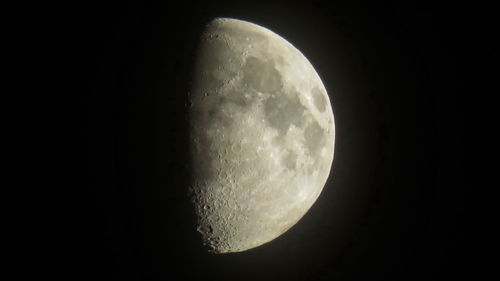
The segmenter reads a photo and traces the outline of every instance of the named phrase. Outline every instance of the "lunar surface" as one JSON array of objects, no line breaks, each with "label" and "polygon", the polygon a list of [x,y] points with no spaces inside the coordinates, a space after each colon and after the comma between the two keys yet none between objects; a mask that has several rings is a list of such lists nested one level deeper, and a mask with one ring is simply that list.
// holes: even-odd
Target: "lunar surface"
[{"label": "lunar surface", "polygon": [[334,120],[330,101],[323,83],[313,67],[300,51],[280,36],[261,26],[244,21],[226,18],[217,18],[208,24],[202,36],[194,69],[191,89],[189,93],[190,104],[189,115],[190,130],[191,178],[190,193],[198,219],[198,229],[209,252],[220,253],[239,252],[259,246],[276,238],[288,230],[302,218],[319,196],[328,178],[332,164],[334,148]]}]

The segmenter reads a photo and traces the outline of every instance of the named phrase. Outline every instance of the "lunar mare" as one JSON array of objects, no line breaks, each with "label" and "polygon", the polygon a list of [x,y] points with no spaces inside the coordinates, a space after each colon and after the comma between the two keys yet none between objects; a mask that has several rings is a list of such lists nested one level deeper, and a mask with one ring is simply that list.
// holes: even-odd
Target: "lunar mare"
[{"label": "lunar mare", "polygon": [[334,144],[334,120],[331,104],[322,81],[310,63],[301,52],[280,36],[265,28],[245,21],[225,18],[217,18],[208,24],[202,36],[193,74],[192,86],[189,94],[190,104],[189,114],[190,132],[191,194],[198,220],[198,229],[210,251],[217,253],[239,252],[267,243],[285,232],[300,220],[318,198],[328,178],[333,160]]}]

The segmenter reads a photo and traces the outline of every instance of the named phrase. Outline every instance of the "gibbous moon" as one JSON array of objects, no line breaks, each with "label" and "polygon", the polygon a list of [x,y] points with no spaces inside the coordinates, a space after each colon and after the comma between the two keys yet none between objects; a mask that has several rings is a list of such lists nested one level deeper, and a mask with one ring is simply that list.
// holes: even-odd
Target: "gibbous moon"
[{"label": "gibbous moon", "polygon": [[328,178],[332,164],[334,148],[334,119],[330,101],[323,83],[311,64],[300,51],[280,36],[261,26],[240,20],[225,18],[217,18],[208,24],[202,36],[195,65],[190,93],[189,121],[190,125],[191,196],[198,219],[198,229],[208,250],[215,253],[239,252],[259,246],[276,238],[288,230],[302,218],[319,196]]}]

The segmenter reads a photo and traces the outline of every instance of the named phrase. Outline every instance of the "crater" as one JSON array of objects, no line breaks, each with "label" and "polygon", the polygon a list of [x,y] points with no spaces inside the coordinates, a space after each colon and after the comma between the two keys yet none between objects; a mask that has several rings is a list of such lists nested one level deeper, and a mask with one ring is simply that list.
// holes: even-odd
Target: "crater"
[{"label": "crater", "polygon": [[281,89],[282,85],[281,76],[277,69],[274,67],[274,63],[270,61],[264,61],[256,57],[250,56],[246,60],[243,70],[244,75],[243,80],[244,83],[248,84],[248,86],[258,91],[265,93],[270,93],[275,92]]},{"label": "crater", "polygon": [[272,95],[264,101],[264,112],[266,120],[270,126],[278,130],[280,134],[286,134],[291,124],[301,127],[304,122],[303,116],[305,112],[306,108],[300,101],[297,92],[292,92],[289,96],[282,93]]},{"label": "crater", "polygon": [[320,112],[324,112],[326,109],[326,99],[324,93],[319,88],[315,87],[311,90],[311,93],[313,98],[313,102],[315,106]]}]

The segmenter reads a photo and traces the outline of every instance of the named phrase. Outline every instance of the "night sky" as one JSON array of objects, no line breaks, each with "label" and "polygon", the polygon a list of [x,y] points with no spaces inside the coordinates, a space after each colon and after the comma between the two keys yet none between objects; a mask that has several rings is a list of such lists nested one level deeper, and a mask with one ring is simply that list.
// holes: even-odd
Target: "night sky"
[{"label": "night sky", "polygon": [[[471,195],[479,185],[479,181],[468,182],[466,165],[467,135],[471,133],[470,110],[486,87],[476,78],[493,79],[493,74],[482,74],[478,63],[488,61],[495,46],[493,40],[496,36],[494,10],[487,6],[448,5],[430,1],[325,1],[304,2],[250,1],[138,1],[62,3],[49,2],[22,5],[15,27],[19,29],[19,63],[24,69],[21,100],[16,108],[16,147],[20,167],[17,182],[27,199],[30,226],[21,274],[58,280],[439,280],[449,280],[464,276],[478,280],[494,280],[496,261],[485,256],[490,250],[489,237],[476,216],[471,214]],[[297,225],[270,243],[242,253],[219,255],[208,254],[201,246],[186,192],[189,175],[186,165],[188,134],[186,128],[185,108],[189,77],[198,38],[205,24],[215,17],[230,17],[249,21],[268,28],[287,39],[309,59],[322,79],[330,97],[336,122],[336,141],[334,162],[329,179],[316,203]]]}]

